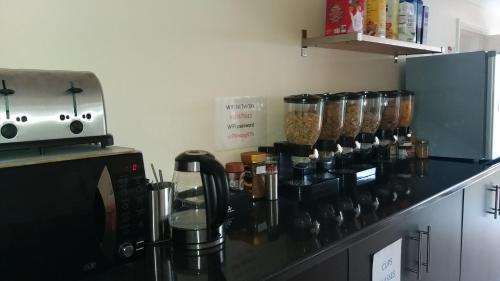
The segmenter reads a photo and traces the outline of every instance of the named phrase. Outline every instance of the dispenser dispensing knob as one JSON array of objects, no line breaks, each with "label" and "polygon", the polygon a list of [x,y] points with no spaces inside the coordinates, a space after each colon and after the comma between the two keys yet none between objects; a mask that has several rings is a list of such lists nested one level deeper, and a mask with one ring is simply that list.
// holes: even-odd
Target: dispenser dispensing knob
[{"label": "dispenser dispensing knob", "polygon": [[133,256],[135,251],[135,249],[134,247],[131,243],[127,242],[122,244],[121,244],[119,248],[119,254],[121,258],[129,258]]},{"label": "dispenser dispensing knob", "polygon": [[75,120],[77,121],[73,121],[70,125],[70,129],[73,134],[80,134],[83,130],[83,123],[81,121]]},{"label": "dispenser dispensing knob", "polygon": [[3,137],[7,139],[11,139],[15,137],[16,136],[18,131],[16,126],[12,124],[6,124],[1,127],[0,132]]}]

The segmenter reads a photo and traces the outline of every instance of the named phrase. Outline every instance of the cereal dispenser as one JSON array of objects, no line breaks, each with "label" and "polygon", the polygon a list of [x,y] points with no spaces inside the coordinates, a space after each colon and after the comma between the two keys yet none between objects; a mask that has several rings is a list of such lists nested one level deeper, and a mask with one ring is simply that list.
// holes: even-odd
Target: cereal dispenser
[{"label": "cereal dispenser", "polygon": [[278,171],[280,195],[284,192],[290,193],[295,196],[302,196],[309,191],[317,191],[323,188],[329,189],[333,189],[337,186],[335,178],[327,179],[321,179],[316,176],[316,163],[319,156],[317,151],[313,147],[320,136],[324,120],[324,100],[322,96],[316,95],[303,94],[299,95],[288,96],[284,98],[285,110],[284,130],[287,142],[279,142],[275,144],[275,148],[278,159]]},{"label": "cereal dispenser", "polygon": [[347,216],[351,214],[358,217],[362,209],[375,209],[379,205],[374,206],[371,194],[366,195],[359,192],[359,186],[363,185],[367,182],[373,181],[375,176],[375,168],[371,166],[367,166],[355,165],[354,160],[355,151],[359,148],[359,143],[357,143],[356,138],[360,132],[363,124],[363,119],[367,94],[363,93],[343,93],[346,97],[346,106],[345,111],[344,124],[339,141],[341,147],[339,155],[336,158],[336,167],[335,174],[339,179],[339,199],[343,204],[339,203],[337,208]]},{"label": "cereal dispenser", "polygon": [[384,97],[382,112],[382,117],[379,129],[377,135],[381,139],[383,143],[389,143],[393,141],[394,137],[394,130],[398,127],[399,123],[400,105],[401,93],[398,91],[388,91],[383,93],[383,99]]},{"label": "cereal dispenser", "polygon": [[285,97],[285,133],[287,141],[292,144],[313,146],[312,145],[317,141],[321,131],[323,116],[323,101],[321,97],[305,94],[292,96]]},{"label": "cereal dispenser", "polygon": [[414,92],[408,91],[402,91],[401,93],[399,114],[399,118],[398,127],[396,130],[399,138],[398,143],[398,159],[413,158],[415,149],[414,144],[412,141],[415,137],[412,138],[410,127],[413,118],[414,108]]},{"label": "cereal dispenser", "polygon": [[378,139],[375,135],[380,125],[381,121],[382,114],[383,97],[380,92],[364,92],[363,94],[367,96],[363,104],[363,119],[360,131],[356,139],[360,144],[360,150],[357,156],[359,162],[364,163],[370,160],[373,145],[378,144]]},{"label": "cereal dispenser", "polygon": [[377,147],[377,153],[379,158],[386,158],[392,159],[396,157],[397,151],[397,145],[395,145],[397,138],[395,134],[395,130],[398,126],[399,122],[400,104],[401,93],[398,91],[385,91],[387,92],[382,92],[383,96],[382,117],[381,122],[379,128],[377,132],[377,136],[380,140],[380,146]]},{"label": "cereal dispenser", "polygon": [[364,92],[366,98],[363,104],[363,119],[360,131],[358,135],[357,139],[361,144],[361,148],[371,148],[372,144],[377,140],[375,135],[379,127],[381,122],[382,114],[383,97],[381,93],[377,92]]},{"label": "cereal dispenser", "polygon": [[317,175],[324,178],[329,178],[333,177],[334,164],[335,160],[334,158],[337,147],[337,141],[341,135],[344,124],[346,96],[339,94],[326,93],[321,96],[325,103],[324,117],[323,124],[319,139],[315,146],[319,152],[319,156],[317,168]]},{"label": "cereal dispenser", "polygon": [[339,163],[344,166],[351,164],[345,161],[352,158],[352,153],[356,147],[356,138],[360,132],[362,124],[363,118],[364,103],[366,99],[366,95],[357,93],[343,93],[346,97],[346,105],[345,110],[344,125],[342,129],[341,136],[339,140],[339,145],[341,146],[340,153],[342,156]]},{"label": "cereal dispenser", "polygon": [[402,91],[400,99],[399,118],[398,127],[398,134],[401,136],[405,136],[409,133],[409,129],[413,119],[414,109],[414,92],[408,91]]}]

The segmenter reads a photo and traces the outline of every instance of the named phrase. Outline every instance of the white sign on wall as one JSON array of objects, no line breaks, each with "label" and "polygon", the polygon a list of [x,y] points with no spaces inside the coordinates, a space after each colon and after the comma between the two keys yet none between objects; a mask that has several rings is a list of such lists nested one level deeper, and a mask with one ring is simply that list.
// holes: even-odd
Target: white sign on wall
[{"label": "white sign on wall", "polygon": [[219,150],[224,150],[241,148],[261,145],[266,143],[266,132],[267,128],[265,97],[217,97],[215,103],[215,126],[216,148]]},{"label": "white sign on wall", "polygon": [[401,257],[402,239],[399,239],[390,245],[386,247],[378,252],[374,254],[373,258],[372,271],[372,281],[401,281]]}]

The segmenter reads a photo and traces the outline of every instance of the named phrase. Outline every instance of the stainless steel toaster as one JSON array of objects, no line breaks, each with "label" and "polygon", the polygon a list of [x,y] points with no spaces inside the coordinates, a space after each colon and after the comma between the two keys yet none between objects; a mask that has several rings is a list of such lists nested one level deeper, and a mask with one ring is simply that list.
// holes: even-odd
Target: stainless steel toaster
[{"label": "stainless steel toaster", "polygon": [[104,146],[113,144],[112,136],[107,133],[106,120],[102,88],[97,77],[92,72],[70,71],[26,70],[0,69],[0,149],[24,146],[41,146],[48,144],[99,143]]}]

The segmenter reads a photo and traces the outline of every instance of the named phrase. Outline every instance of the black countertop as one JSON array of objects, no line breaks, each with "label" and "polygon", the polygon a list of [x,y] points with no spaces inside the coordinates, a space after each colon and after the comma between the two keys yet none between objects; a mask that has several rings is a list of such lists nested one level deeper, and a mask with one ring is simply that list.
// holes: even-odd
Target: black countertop
[{"label": "black countertop", "polygon": [[[330,203],[333,198],[324,198],[301,203],[281,197],[277,202],[260,201],[255,203],[254,209],[248,214],[234,218],[228,223],[224,249],[201,258],[188,256],[184,253],[171,253],[168,245],[158,246],[147,246],[144,254],[135,261],[107,271],[87,276],[83,280],[204,280],[242,280],[285,279],[301,271],[346,249],[351,245],[392,223],[397,223],[397,219],[409,214],[466,186],[465,181],[485,170],[485,166],[472,163],[436,160],[411,161],[403,173],[392,172],[377,183],[375,188],[405,186],[411,191],[408,196],[402,196],[395,202],[382,205],[376,212],[365,212],[357,219],[346,217],[344,223],[340,225],[333,219],[321,219],[321,214],[317,210]],[[309,219],[319,222],[311,227],[306,223]]]}]

